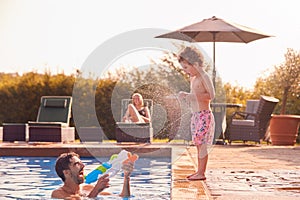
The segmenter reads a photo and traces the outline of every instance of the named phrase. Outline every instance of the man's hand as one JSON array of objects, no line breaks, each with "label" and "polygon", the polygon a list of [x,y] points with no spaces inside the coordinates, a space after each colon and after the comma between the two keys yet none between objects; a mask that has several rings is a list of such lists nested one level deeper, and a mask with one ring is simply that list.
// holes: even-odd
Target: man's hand
[{"label": "man's hand", "polygon": [[123,171],[124,169],[124,176],[126,177],[130,176],[130,175],[134,168],[134,162],[130,160],[129,160],[125,162],[123,162],[122,167]]},{"label": "man's hand", "polygon": [[96,182],[95,188],[98,192],[98,193],[104,190],[104,189],[109,187],[110,186],[109,183],[109,177],[108,179],[109,174],[106,174],[104,175],[98,179],[97,184]]},{"label": "man's hand", "polygon": [[93,188],[91,192],[90,192],[88,196],[89,198],[93,198],[97,197],[98,194],[106,188],[108,188],[110,186],[109,183],[109,177],[108,179],[109,174],[106,174],[104,175],[98,179],[98,180],[96,184]]}]

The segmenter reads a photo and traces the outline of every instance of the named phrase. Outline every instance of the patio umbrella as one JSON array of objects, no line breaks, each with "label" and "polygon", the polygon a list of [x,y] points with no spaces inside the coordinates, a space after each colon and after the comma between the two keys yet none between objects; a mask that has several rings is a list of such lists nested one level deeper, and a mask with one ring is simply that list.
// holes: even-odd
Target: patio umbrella
[{"label": "patio umbrella", "polygon": [[191,42],[213,42],[213,83],[215,87],[216,72],[215,65],[215,42],[229,42],[246,43],[263,38],[270,37],[271,36],[254,29],[234,23],[226,21],[220,18],[214,16],[211,18],[202,20],[202,21],[182,28],[178,30],[161,35],[155,37],[158,38],[169,38],[181,40]]}]

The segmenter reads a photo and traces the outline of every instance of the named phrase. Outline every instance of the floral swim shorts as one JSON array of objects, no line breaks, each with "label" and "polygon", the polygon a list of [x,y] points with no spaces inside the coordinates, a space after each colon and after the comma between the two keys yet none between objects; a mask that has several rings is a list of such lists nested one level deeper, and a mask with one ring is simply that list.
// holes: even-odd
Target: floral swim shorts
[{"label": "floral swim shorts", "polygon": [[215,122],[213,114],[210,110],[201,110],[203,111],[195,112],[193,114],[191,120],[191,132],[193,141],[195,145],[206,144],[211,144],[213,143],[215,124]]}]

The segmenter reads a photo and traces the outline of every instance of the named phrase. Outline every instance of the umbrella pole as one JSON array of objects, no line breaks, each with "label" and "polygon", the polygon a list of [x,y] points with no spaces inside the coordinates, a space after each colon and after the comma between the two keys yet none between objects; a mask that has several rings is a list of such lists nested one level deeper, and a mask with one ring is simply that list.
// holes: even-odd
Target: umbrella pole
[{"label": "umbrella pole", "polygon": [[[215,43],[216,33],[218,32],[212,32],[213,36],[213,75],[212,79],[215,92],[215,93],[217,92],[216,85],[216,75],[215,60]],[[214,97],[213,102],[216,102],[216,98],[215,99]]]},{"label": "umbrella pole", "polygon": [[[215,50],[216,44],[214,40],[213,45],[213,82],[215,90],[216,88],[216,59],[215,61],[216,48]],[[215,40],[215,36],[214,34],[214,38]]]},{"label": "umbrella pole", "polygon": [[216,91],[216,75],[215,60],[215,39],[216,33],[213,33],[213,78],[212,76],[213,81],[213,85]]}]

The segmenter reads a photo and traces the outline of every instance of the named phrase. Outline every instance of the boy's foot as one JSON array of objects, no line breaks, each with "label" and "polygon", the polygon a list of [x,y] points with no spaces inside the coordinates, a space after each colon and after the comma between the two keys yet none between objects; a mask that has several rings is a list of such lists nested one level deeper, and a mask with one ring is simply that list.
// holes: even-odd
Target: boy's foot
[{"label": "boy's foot", "polygon": [[186,178],[189,179],[191,177],[196,175],[198,173],[196,172],[192,174],[187,176]]},{"label": "boy's foot", "polygon": [[202,180],[206,180],[206,177],[201,175],[195,174],[192,175],[186,178],[189,180],[192,181]]}]

